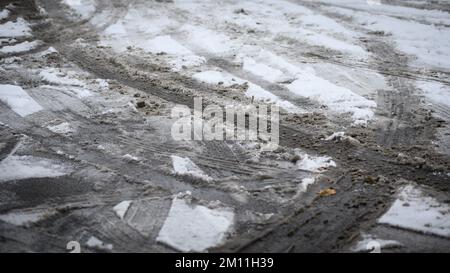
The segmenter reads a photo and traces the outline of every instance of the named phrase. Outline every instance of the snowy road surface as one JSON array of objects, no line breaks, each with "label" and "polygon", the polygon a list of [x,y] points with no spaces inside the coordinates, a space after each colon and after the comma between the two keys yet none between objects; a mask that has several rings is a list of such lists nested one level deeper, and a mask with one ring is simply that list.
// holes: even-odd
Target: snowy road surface
[{"label": "snowy road surface", "polygon": [[[370,242],[378,241],[383,252],[447,252],[450,247],[450,1],[290,0],[215,1],[195,0],[156,1],[138,0],[11,0],[0,3],[0,228],[0,252],[67,252],[68,241],[79,241],[82,252],[256,252],[362,252]],[[177,105],[194,107],[193,97],[202,97],[205,104],[244,107],[254,104],[280,106],[279,148],[265,151],[264,141],[177,141],[170,135],[174,121],[170,111]]]}]

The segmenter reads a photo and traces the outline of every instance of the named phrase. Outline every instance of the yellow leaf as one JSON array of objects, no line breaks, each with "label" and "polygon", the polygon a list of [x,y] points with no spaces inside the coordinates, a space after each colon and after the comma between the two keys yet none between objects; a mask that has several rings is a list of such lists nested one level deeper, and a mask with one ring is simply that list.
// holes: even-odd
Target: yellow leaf
[{"label": "yellow leaf", "polygon": [[329,196],[334,195],[336,194],[336,190],[332,188],[326,188],[328,189],[321,190],[319,193],[319,195],[323,197],[324,196]]}]

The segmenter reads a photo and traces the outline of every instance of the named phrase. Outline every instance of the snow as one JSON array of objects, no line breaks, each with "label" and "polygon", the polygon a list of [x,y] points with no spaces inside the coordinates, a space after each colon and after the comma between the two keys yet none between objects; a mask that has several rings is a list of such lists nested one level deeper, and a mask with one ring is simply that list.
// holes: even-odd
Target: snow
[{"label": "snow", "polygon": [[62,134],[66,134],[74,132],[74,130],[68,122],[64,122],[57,125],[49,126],[46,127],[49,129],[49,130],[55,133]]},{"label": "snow", "polygon": [[95,81],[101,89],[105,89],[109,88],[109,84],[107,80],[103,79],[96,79]]},{"label": "snow", "polygon": [[244,57],[243,60],[243,70],[251,73],[258,76],[272,83],[282,82],[282,81],[286,80],[284,73],[280,70],[271,67],[263,63],[258,63],[253,59],[248,57]]},{"label": "snow", "polygon": [[345,136],[345,132],[337,132],[333,133],[333,134],[329,136],[324,139],[325,141],[329,141],[334,140],[339,138],[339,139]]},{"label": "snow", "polygon": [[[382,31],[391,36],[399,50],[404,52],[413,56],[412,64],[422,68],[425,65],[432,67],[445,68],[447,69],[450,65],[450,29],[444,26],[438,26],[434,23],[439,23],[450,24],[450,18],[448,13],[440,11],[430,11],[418,9],[402,7],[397,7],[389,5],[373,6],[364,5],[361,1],[347,1],[343,4],[351,9],[339,8],[335,8],[330,10],[352,17],[355,22],[373,31]],[[367,11],[354,11],[354,5],[358,5],[362,9]],[[424,23],[419,21],[425,21]]]},{"label": "snow", "polygon": [[10,11],[7,9],[3,9],[5,10],[0,11],[0,20],[2,20],[8,18],[10,14]]},{"label": "snow", "polygon": [[125,154],[124,156],[123,154],[123,158],[128,160],[131,161],[139,161],[141,160],[137,157],[129,154]]},{"label": "snow", "polygon": [[421,189],[413,185],[407,185],[400,191],[398,198],[391,207],[377,222],[381,224],[385,224],[428,234],[432,234],[450,238],[450,206],[445,203],[441,203],[432,197],[425,195]]},{"label": "snow", "polygon": [[21,87],[13,85],[0,85],[0,101],[5,103],[15,112],[19,115],[23,117],[34,113],[43,110],[43,109],[32,97],[28,95],[26,91],[21,88]]},{"label": "snow", "polygon": [[5,23],[0,25],[0,37],[22,37],[31,36],[31,29],[29,26],[28,22],[23,19],[23,18],[19,17],[15,22],[11,21],[9,21]]},{"label": "snow", "polygon": [[372,246],[373,246],[372,242],[374,242],[379,245],[380,249],[381,252],[383,248],[384,249],[393,248],[402,246],[402,244],[397,241],[393,240],[387,240],[379,239],[371,235],[363,234],[362,236],[362,240],[358,241],[355,246],[351,247],[351,251],[356,252],[362,252],[371,251]]},{"label": "snow", "polygon": [[206,174],[193,162],[187,157],[181,157],[173,155],[170,157],[172,158],[173,170],[175,174],[182,175],[186,175],[201,179],[202,180],[209,181],[213,179]]},{"label": "snow", "polygon": [[87,19],[91,16],[92,16],[96,9],[93,0],[63,0],[63,3],[67,5],[82,19]]},{"label": "snow", "polygon": [[115,206],[114,205],[113,209],[118,217],[121,219],[123,219],[125,215],[128,210],[129,206],[131,205],[132,201],[126,200],[121,202]]},{"label": "snow", "polygon": [[291,103],[278,97],[270,92],[255,84],[245,80],[237,77],[225,72],[210,70],[207,71],[199,72],[193,75],[193,78],[206,83],[218,85],[220,82],[223,86],[228,87],[237,84],[241,85],[247,83],[248,87],[245,95],[249,97],[253,97],[257,100],[262,100],[266,102],[271,102],[288,111],[296,113],[302,112],[299,108],[295,106]]},{"label": "snow", "polygon": [[0,215],[0,220],[17,226],[28,226],[34,223],[36,223],[54,214],[55,212],[50,211],[46,210],[34,210],[28,211],[24,210],[26,211],[8,212],[10,213]]},{"label": "snow", "polygon": [[71,168],[65,165],[58,164],[57,162],[48,159],[30,156],[21,156],[11,155],[0,162],[0,182],[14,180],[19,180],[24,179],[33,178],[56,177],[63,176],[70,173]]},{"label": "snow", "polygon": [[181,70],[183,66],[188,67],[192,67],[200,65],[206,62],[205,58],[196,55],[191,51],[168,35],[163,36],[159,36],[155,38],[149,40],[142,43],[137,44],[138,47],[140,47],[146,51],[154,53],[159,53],[164,52],[171,55],[172,59],[168,63],[177,71]]},{"label": "snow", "polygon": [[314,185],[315,179],[316,178],[311,178],[312,177],[308,178],[303,178],[301,182],[298,187],[300,192],[306,192],[308,188],[308,186],[312,185],[313,183]]},{"label": "snow", "polygon": [[230,210],[226,208],[218,208],[212,209],[205,206],[193,204],[186,200],[176,197],[173,201],[167,218],[162,227],[157,238],[157,241],[165,244],[179,251],[186,252],[204,252],[211,248],[223,244],[227,236],[232,230],[234,222],[234,213]]},{"label": "snow", "polygon": [[185,32],[188,36],[187,41],[197,47],[209,53],[222,54],[232,50],[235,45],[231,42],[230,38],[225,35],[221,33],[217,33],[211,30],[207,29],[203,27],[188,25],[186,25],[181,28],[181,31]]},{"label": "snow", "polygon": [[40,71],[39,75],[43,80],[54,84],[63,85],[80,86],[84,86],[83,82],[77,79],[74,79],[70,77],[64,73],[54,68],[47,68]]},{"label": "snow", "polygon": [[450,87],[439,82],[421,81],[417,81],[416,83],[418,88],[420,88],[423,92],[426,98],[429,100],[433,103],[437,103],[446,105],[446,106],[450,107]]},{"label": "snow", "polygon": [[301,159],[296,163],[298,169],[309,171],[315,173],[319,173],[330,167],[336,167],[336,164],[330,157],[326,156],[312,156],[305,153],[300,152],[296,152],[298,153]]},{"label": "snow", "polygon": [[163,52],[170,54],[179,55],[189,55],[193,53],[188,49],[179,43],[171,37],[167,35],[163,36],[159,36],[148,41],[147,41],[143,47],[144,50],[154,53],[158,53]]},{"label": "snow", "polygon": [[21,43],[20,43],[10,46],[5,46],[1,48],[0,47],[0,52],[5,54],[14,53],[19,53],[29,51],[37,47],[42,44],[41,43],[40,41],[33,41],[31,42],[25,41]]},{"label": "snow", "polygon": [[39,55],[41,57],[45,57],[53,53],[58,53],[58,52],[54,47],[50,47],[44,51],[40,52]]},{"label": "snow", "polygon": [[318,102],[329,107],[330,110],[340,113],[352,113],[353,120],[362,120],[366,121],[372,119],[374,115],[372,108],[374,108],[378,105],[373,101],[367,99],[357,94],[346,88],[339,86],[330,82],[311,73],[298,74],[296,80],[290,84],[285,85],[292,92],[300,96],[305,97]]},{"label": "snow", "polygon": [[106,244],[95,236],[91,236],[86,243],[87,247],[95,249],[104,250],[111,250],[113,249],[113,245],[111,244]]}]

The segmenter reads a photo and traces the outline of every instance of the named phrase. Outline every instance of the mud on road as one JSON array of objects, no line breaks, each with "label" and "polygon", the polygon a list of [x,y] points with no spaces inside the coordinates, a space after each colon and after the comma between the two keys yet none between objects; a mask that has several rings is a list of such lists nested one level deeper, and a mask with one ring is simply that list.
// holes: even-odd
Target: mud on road
[{"label": "mud on road", "polygon": [[[444,252],[450,249],[448,226],[433,228],[434,222],[421,227],[379,222],[393,208],[405,186],[415,186],[440,209],[439,221],[449,221],[450,183],[450,107],[438,101],[429,102],[418,81],[450,87],[450,67],[415,64],[414,57],[398,49],[392,35],[369,29],[347,13],[368,12],[356,5],[350,7],[329,2],[287,1],[273,5],[263,1],[254,5],[272,11],[265,22],[250,3],[241,8],[235,1],[223,1],[224,22],[208,11],[213,4],[200,2],[198,15],[171,1],[84,1],[80,7],[63,1],[1,1],[0,9],[11,11],[1,24],[21,18],[30,23],[31,33],[1,43],[8,46],[39,40],[39,45],[27,51],[1,53],[0,84],[22,87],[44,110],[20,117],[6,102],[0,100],[0,169],[11,175],[0,176],[0,252],[67,252],[68,241],[79,241],[83,252],[169,252],[177,251],[264,252],[343,252],[368,250],[356,246],[368,238],[396,243],[383,244],[383,252]],[[174,141],[171,136],[171,110],[177,103],[192,108],[194,97],[202,97],[205,104],[230,105],[249,105],[260,98],[247,95],[248,85],[209,82],[198,77],[209,71],[221,71],[246,80],[273,94],[271,103],[289,102],[299,111],[281,110],[279,148],[269,153],[260,149],[261,142],[205,141]],[[162,235],[179,216],[175,213],[181,200],[190,206],[231,220],[214,245],[193,247]],[[289,92],[301,73],[294,66],[312,69],[331,86],[343,86],[358,94],[351,98],[374,101],[375,107],[356,106],[345,112],[335,105],[348,103],[343,101],[329,103]],[[295,11],[338,23],[353,33],[348,36],[337,33],[329,37],[351,44],[342,49],[293,37],[292,33],[271,28],[278,25],[297,26]],[[449,5],[443,1],[426,2],[386,1],[383,6],[413,8],[419,16],[403,18],[375,8],[372,13],[432,25],[419,12],[438,9],[449,12]],[[250,70],[249,58],[284,73],[283,78],[272,81],[270,75]],[[316,29],[314,21],[304,25],[307,37],[329,35],[328,30]],[[176,172],[176,158],[195,164],[195,169],[184,173]],[[373,117],[355,120],[356,112],[362,109],[373,112]],[[195,36],[205,28],[214,30],[215,35]],[[36,176],[35,169],[47,171],[52,175]],[[285,15],[274,23],[277,12]],[[222,50],[220,46],[229,43],[230,47]],[[191,235],[196,232],[181,230]]]}]

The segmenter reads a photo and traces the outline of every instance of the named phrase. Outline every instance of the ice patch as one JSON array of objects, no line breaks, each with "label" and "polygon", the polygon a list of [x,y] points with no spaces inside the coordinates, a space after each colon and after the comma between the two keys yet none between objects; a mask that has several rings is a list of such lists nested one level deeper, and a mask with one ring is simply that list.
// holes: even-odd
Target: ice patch
[{"label": "ice patch", "polygon": [[24,41],[24,42],[10,46],[5,46],[1,48],[0,47],[0,52],[6,54],[13,53],[17,53],[26,52],[31,50],[34,49],[40,45],[41,45],[41,42],[39,41],[31,41],[33,42]]},{"label": "ice patch", "polygon": [[157,237],[157,241],[168,245],[179,251],[186,252],[206,252],[209,248],[218,246],[224,243],[228,234],[231,232],[234,222],[234,214],[230,209],[220,208],[213,209],[200,205],[194,205],[184,199],[174,198],[167,218]]},{"label": "ice patch", "polygon": [[86,246],[90,248],[102,250],[111,250],[113,249],[113,245],[111,244],[106,244],[95,236],[91,236],[86,243]]},{"label": "ice patch", "polygon": [[118,217],[121,219],[123,219],[125,215],[128,210],[129,206],[131,205],[132,201],[123,201],[113,207],[113,209]]},{"label": "ice patch", "polygon": [[39,111],[44,110],[32,97],[28,95],[26,91],[21,88],[22,87],[11,85],[0,85],[0,100],[7,104],[11,109],[19,115],[23,117]]},{"label": "ice patch", "polygon": [[213,179],[207,175],[193,162],[188,158],[186,157],[181,157],[173,155],[171,156],[172,160],[173,168],[175,174],[182,175],[186,175],[201,179],[207,181],[209,181]]},{"label": "ice patch", "polygon": [[57,163],[48,159],[30,156],[19,156],[11,155],[7,157],[7,158],[0,162],[0,182],[14,180],[18,180],[30,178],[34,178],[55,177],[63,176],[71,172],[71,168],[70,167],[63,165]]},{"label": "ice patch", "polygon": [[450,236],[450,207],[448,204],[440,203],[432,197],[425,196],[421,190],[412,185],[406,185],[401,191],[397,199],[391,207],[378,221],[379,223],[412,230],[414,231],[437,235],[449,238]]},{"label": "ice patch", "polygon": [[9,21],[5,23],[0,25],[0,37],[20,37],[31,36],[31,29],[29,26],[28,22],[23,19],[23,18],[19,17],[15,22]]}]

